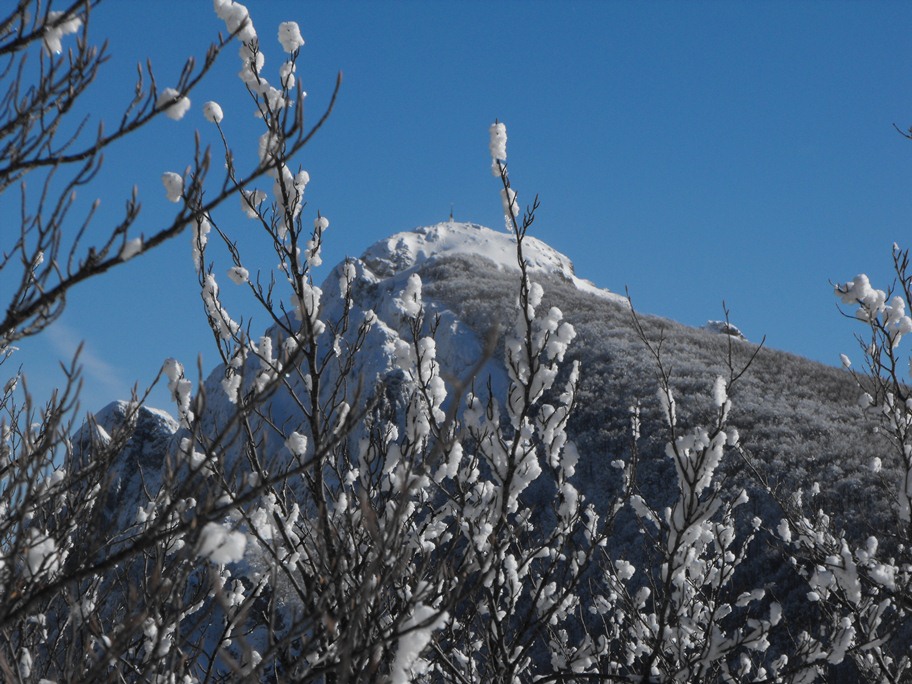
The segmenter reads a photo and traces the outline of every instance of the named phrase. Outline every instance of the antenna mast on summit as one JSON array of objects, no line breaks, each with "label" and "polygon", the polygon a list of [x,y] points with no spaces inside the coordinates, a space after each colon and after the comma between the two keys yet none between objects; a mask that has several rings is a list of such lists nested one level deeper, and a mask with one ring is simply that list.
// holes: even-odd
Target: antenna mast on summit
[{"label": "antenna mast on summit", "polygon": [[449,217],[449,220],[451,223],[454,222],[454,216],[453,207],[453,203],[451,203],[451,209]]}]

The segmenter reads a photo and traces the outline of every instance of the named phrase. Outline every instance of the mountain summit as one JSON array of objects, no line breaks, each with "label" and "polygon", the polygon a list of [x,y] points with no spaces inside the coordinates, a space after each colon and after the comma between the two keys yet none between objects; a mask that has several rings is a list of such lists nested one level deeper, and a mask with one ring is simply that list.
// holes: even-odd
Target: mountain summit
[{"label": "mountain summit", "polygon": [[[497,271],[506,273],[518,271],[515,237],[503,231],[496,231],[478,224],[449,221],[400,233],[379,241],[367,249],[359,259],[378,278],[411,273],[442,260],[455,258],[482,258],[492,263]],[[524,239],[524,257],[531,273],[552,276],[573,284],[578,290],[620,302],[626,302],[626,298],[596,286],[587,280],[577,277],[570,259],[537,238],[529,236]]]}]

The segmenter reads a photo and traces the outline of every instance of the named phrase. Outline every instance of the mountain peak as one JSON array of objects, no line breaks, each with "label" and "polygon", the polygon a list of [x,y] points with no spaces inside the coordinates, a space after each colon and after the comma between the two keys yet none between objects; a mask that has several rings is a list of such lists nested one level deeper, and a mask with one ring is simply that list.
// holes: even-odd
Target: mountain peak
[{"label": "mountain peak", "polygon": [[[361,257],[361,261],[376,276],[382,278],[406,273],[434,260],[457,256],[478,256],[491,262],[501,271],[518,270],[515,236],[504,231],[496,231],[478,224],[450,221],[399,233],[379,241],[367,249]],[[627,300],[623,297],[597,287],[592,283],[576,276],[570,259],[537,238],[526,236],[523,253],[531,272],[545,273],[573,283],[578,289],[610,299]]]}]

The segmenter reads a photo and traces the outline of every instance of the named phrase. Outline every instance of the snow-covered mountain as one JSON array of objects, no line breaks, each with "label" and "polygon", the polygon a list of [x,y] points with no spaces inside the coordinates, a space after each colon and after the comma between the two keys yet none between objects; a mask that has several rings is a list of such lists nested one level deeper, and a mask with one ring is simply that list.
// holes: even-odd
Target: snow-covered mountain
[{"label": "snow-covered mountain", "polygon": [[[473,379],[466,377],[482,356],[486,336],[493,330],[502,332],[514,320],[519,282],[515,240],[510,234],[469,223],[446,222],[393,235],[367,248],[359,258],[348,260],[355,270],[353,322],[367,315],[376,317],[351,374],[349,388],[364,400],[382,390],[393,405],[405,401],[395,393],[403,380],[395,348],[408,334],[399,299],[413,273],[423,281],[423,301],[429,316],[439,317],[436,351],[445,378],[491,386],[494,396],[503,396],[507,383],[501,345]],[[733,395],[732,423],[738,427],[748,448],[767,465],[770,478],[784,488],[803,486],[816,480],[830,485],[834,501],[852,502],[870,478],[866,463],[879,446],[856,406],[857,389],[847,373],[782,352],[763,349]],[[662,435],[648,430],[650,418],[658,421],[654,364],[635,334],[627,299],[576,276],[571,259],[531,236],[525,239],[524,252],[533,279],[545,287],[545,305],[558,305],[579,333],[568,354],[582,363],[580,397],[571,427],[580,446],[583,494],[598,501],[615,480],[606,465],[629,447],[629,407],[640,402],[645,416],[644,444],[656,455],[663,451]],[[699,420],[708,406],[712,381],[725,367],[731,335],[722,324],[696,330],[665,319],[640,316],[648,335],[664,339],[665,361],[681,399],[682,420]],[[290,377],[291,391],[276,393],[264,410],[285,432],[306,427],[294,394],[304,391],[301,378]],[[213,432],[235,411],[222,386],[226,368],[218,366],[206,380],[206,424]],[[337,265],[322,283],[324,319],[331,321],[341,317],[340,277],[344,264]],[[138,466],[117,490],[144,496],[132,480],[152,468],[147,446],[135,445],[124,455]],[[174,424],[164,419],[151,434],[138,433],[134,440],[174,449]],[[757,347],[741,339],[733,346],[734,362],[745,362]],[[95,418],[107,430],[122,413],[115,402]],[[669,465],[660,460],[644,469],[659,487]],[[288,455],[278,441],[273,450],[278,459]],[[142,500],[116,503],[135,511]],[[743,470],[736,464],[729,464],[734,473]],[[258,362],[251,360],[251,376]]]},{"label": "snow-covered mountain", "polygon": [[[749,513],[765,521],[778,521],[782,513],[770,491],[782,498],[820,481],[820,507],[835,513],[836,524],[865,536],[889,515],[889,502],[873,497],[875,477],[891,477],[889,462],[875,475],[867,463],[886,452],[880,436],[858,407],[858,387],[847,372],[773,350],[760,350],[728,323],[712,322],[700,330],[639,313],[637,326],[627,300],[576,276],[570,259],[530,236],[523,245],[531,279],[545,290],[539,312],[557,306],[578,333],[565,359],[564,377],[575,360],[582,368],[568,433],[579,453],[574,485],[581,496],[605,513],[619,485],[615,459],[630,460],[630,407],[639,406],[642,426],[639,444],[638,491],[659,510],[675,497],[675,464],[664,454],[668,434],[661,419],[656,364],[636,328],[661,347],[663,368],[670,373],[682,431],[704,423],[711,417],[714,379],[755,359],[731,392],[731,420],[764,483],[733,454],[717,471],[727,493],[743,487],[750,491]],[[339,416],[341,392],[359,420],[347,444],[332,453],[342,461],[358,458],[360,437],[377,410],[385,420],[402,421],[411,391],[402,361],[411,333],[403,293],[414,288],[414,275],[420,277],[426,329],[436,324],[435,351],[450,401],[460,401],[469,390],[503,399],[508,389],[504,336],[515,321],[520,283],[515,243],[511,235],[472,224],[448,222],[394,235],[369,247],[360,257],[334,267],[322,284],[321,317],[328,327],[320,337],[323,359],[345,358],[345,350],[360,344],[351,366],[338,371],[330,362],[319,393],[328,415]],[[110,524],[124,530],[156,493],[167,467],[186,467],[187,457],[177,454],[185,432],[164,412],[142,409],[135,419],[135,430],[113,463],[105,517]],[[285,441],[292,432],[309,433],[304,411],[311,386],[306,370],[285,367],[285,381],[245,423],[246,439],[256,441],[259,463],[254,466],[230,435],[242,427],[235,422],[218,444],[227,481],[246,483],[246,471],[283,472],[298,447]],[[749,583],[765,577],[798,625],[810,626],[815,618],[802,613],[807,587],[767,544],[752,553],[743,573]],[[231,369],[219,365],[204,382],[203,436],[220,434],[238,409],[228,392]],[[610,550],[638,566],[647,548],[631,513],[619,515],[610,542]],[[97,415],[95,423],[82,432],[81,443],[108,446],[129,413],[127,404],[116,402]],[[537,482],[521,495],[535,525],[549,524],[554,486]],[[269,564],[248,548],[239,572],[256,578]],[[300,500],[285,504],[305,508],[314,501],[302,476],[286,489]],[[276,326],[251,343],[262,352],[285,347]],[[252,354],[245,362],[244,381],[249,387],[263,370],[261,360]],[[346,313],[342,291],[350,281],[352,293],[351,327],[337,326]],[[342,483],[346,469],[327,466],[328,477]],[[484,355],[490,339],[497,339],[493,353]]]},{"label": "snow-covered mountain", "polygon": [[[425,286],[424,303],[428,316],[440,318],[436,338],[437,356],[446,376],[463,379],[482,356],[487,327],[468,325],[457,305],[460,297],[436,296],[430,292],[442,285],[434,274],[439,269],[463,262],[467,271],[478,271],[503,279],[504,283],[516,284],[519,271],[515,239],[510,234],[469,223],[445,222],[393,235],[372,245],[360,257],[346,261],[355,271],[353,286],[355,310],[350,319],[357,325],[367,314],[376,318],[351,375],[359,381],[362,398],[372,395],[379,387],[388,390],[401,382],[400,364],[397,358],[397,344],[409,336],[399,299],[412,275],[418,273]],[[524,246],[524,255],[533,278],[558,281],[587,296],[614,306],[627,306],[626,299],[576,276],[569,258],[537,239],[528,236]],[[221,388],[226,368],[219,365],[206,381],[208,415],[213,430],[231,415],[234,409]],[[322,316],[325,321],[339,321],[344,314],[340,281],[344,264],[338,264],[322,283]],[[272,400],[268,410],[277,423],[294,426],[301,421],[300,409],[290,395],[302,388],[296,384],[291,393],[280,392]],[[493,387],[502,393],[506,388],[506,377],[501,359],[496,357],[485,364],[479,377],[492,379]],[[257,361],[250,361],[249,376],[255,373]],[[509,317],[499,319],[505,327],[512,321]],[[276,349],[282,340],[272,339]],[[394,404],[403,398],[390,396]],[[275,328],[268,334],[277,337]]]}]

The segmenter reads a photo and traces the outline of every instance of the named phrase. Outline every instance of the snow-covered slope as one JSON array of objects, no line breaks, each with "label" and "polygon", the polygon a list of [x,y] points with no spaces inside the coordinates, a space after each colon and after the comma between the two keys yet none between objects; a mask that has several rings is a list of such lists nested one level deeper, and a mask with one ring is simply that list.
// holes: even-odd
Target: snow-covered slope
[{"label": "snow-covered slope", "polygon": [[[515,238],[503,231],[495,231],[476,224],[449,221],[396,234],[369,247],[360,257],[346,260],[354,269],[354,307],[350,319],[354,327],[368,314],[376,320],[350,374],[360,384],[363,400],[383,390],[394,404],[398,400],[390,390],[401,382],[402,374],[396,355],[397,343],[408,339],[409,331],[398,300],[412,274],[419,274],[425,286],[423,301],[428,319],[436,316],[440,321],[436,337],[437,357],[446,376],[464,381],[483,355],[483,339],[489,330],[470,327],[449,305],[434,297],[434,267],[457,260],[480,272],[501,274],[512,279],[519,270]],[[604,301],[626,305],[626,299],[576,276],[570,259],[531,235],[524,241],[524,257],[534,279],[555,279]],[[322,283],[321,318],[330,324],[341,319],[343,312],[340,278],[344,264],[338,264]],[[227,419],[234,409],[220,387],[225,369],[219,366],[207,380],[208,415],[213,429]],[[292,395],[300,389],[293,385],[291,392],[278,392],[267,407],[277,424],[296,426],[301,420],[300,411]],[[506,376],[501,360],[497,358],[487,361],[480,373],[490,379],[496,392],[506,392]],[[255,375],[257,362],[251,359],[250,376]],[[274,329],[269,333],[274,339],[277,334]],[[273,339],[275,349],[281,340]],[[508,326],[512,321],[499,321]]]},{"label": "snow-covered slope", "polygon": [[[493,263],[498,271],[518,271],[516,242],[513,236],[503,231],[496,231],[477,224],[449,221],[396,234],[376,243],[365,251],[360,260],[371,273],[378,278],[413,272],[432,262],[455,257],[482,258]],[[570,259],[536,238],[529,236],[524,240],[524,257],[531,271],[557,277],[573,284],[579,290],[615,301],[626,302],[626,298],[596,286],[589,281],[576,276]]]}]

